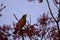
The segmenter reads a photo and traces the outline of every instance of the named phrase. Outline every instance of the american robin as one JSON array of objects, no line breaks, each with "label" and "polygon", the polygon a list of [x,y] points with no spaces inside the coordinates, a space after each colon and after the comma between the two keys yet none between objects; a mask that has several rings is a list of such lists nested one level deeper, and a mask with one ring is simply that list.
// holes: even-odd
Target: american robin
[{"label": "american robin", "polygon": [[22,26],[23,28],[26,23],[26,20],[27,14],[25,14],[21,17],[23,18],[20,18],[16,26],[18,29],[22,29]]}]

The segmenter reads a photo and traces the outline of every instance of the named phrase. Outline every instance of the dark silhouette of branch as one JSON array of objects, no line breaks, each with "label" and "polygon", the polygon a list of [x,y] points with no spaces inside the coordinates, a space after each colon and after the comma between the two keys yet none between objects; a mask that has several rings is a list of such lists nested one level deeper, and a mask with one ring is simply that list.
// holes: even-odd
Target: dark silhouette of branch
[{"label": "dark silhouette of branch", "polygon": [[22,35],[22,40],[24,40],[24,37]]},{"label": "dark silhouette of branch", "polygon": [[50,13],[54,20],[57,24],[58,32],[60,31],[59,28],[59,23],[58,25],[59,21],[57,21],[54,17],[49,4],[48,0],[45,1],[47,2]]},{"label": "dark silhouette of branch", "polygon": [[21,28],[20,33],[20,34],[22,38],[22,40],[24,40],[23,31]]},{"label": "dark silhouette of branch", "polygon": [[[4,4],[1,4],[0,7],[1,5],[0,12],[5,8],[7,7],[2,5]],[[3,7],[2,8],[2,6],[3,6]]]},{"label": "dark silhouette of branch", "polygon": [[[3,5],[3,2],[0,6],[0,12],[1,12],[3,9],[7,7]],[[0,17],[3,16],[1,13],[0,14]]]},{"label": "dark silhouette of branch", "polygon": [[50,13],[54,20],[55,22],[56,20],[54,17],[49,4],[48,0],[45,1],[47,2]]},{"label": "dark silhouette of branch", "polygon": [[0,12],[0,17],[2,17],[3,16]]},{"label": "dark silhouette of branch", "polygon": [[18,22],[18,19],[14,13],[13,15]]},{"label": "dark silhouette of branch", "polygon": [[31,14],[30,16],[30,26],[31,24]]},{"label": "dark silhouette of branch", "polygon": [[3,2],[1,5],[2,8],[3,4]]},{"label": "dark silhouette of branch", "polygon": [[54,0],[53,0],[54,4],[58,10],[58,6],[56,4]]}]

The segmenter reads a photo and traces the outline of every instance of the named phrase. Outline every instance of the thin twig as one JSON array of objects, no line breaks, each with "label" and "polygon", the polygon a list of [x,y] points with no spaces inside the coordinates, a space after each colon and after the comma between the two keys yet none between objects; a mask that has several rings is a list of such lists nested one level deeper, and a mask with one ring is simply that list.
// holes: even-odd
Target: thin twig
[{"label": "thin twig", "polygon": [[56,4],[54,0],[53,0],[54,4],[58,10],[58,6]]},{"label": "thin twig", "polygon": [[60,33],[59,24],[58,20],[56,23],[57,23],[58,33]]},{"label": "thin twig", "polygon": [[57,24],[58,33],[60,31],[59,26],[58,22],[59,23],[59,21],[57,21],[54,17],[49,4],[48,0],[45,1],[47,2],[50,13],[54,20]]},{"label": "thin twig", "polygon": [[60,0],[59,1],[59,9],[60,7]]},{"label": "thin twig", "polygon": [[22,40],[24,40],[24,37],[22,35]]},{"label": "thin twig", "polygon": [[23,31],[21,28],[20,33],[20,34],[22,38],[22,40],[24,40]]},{"label": "thin twig", "polygon": [[31,14],[30,16],[30,26],[31,24]]},{"label": "thin twig", "polygon": [[48,0],[46,0],[47,2],[50,13],[54,20],[55,22],[56,20],[54,17],[49,4]]},{"label": "thin twig", "polygon": [[[2,5],[4,4],[1,4],[0,7],[1,5],[0,12],[5,8],[7,7]],[[2,8],[2,6],[3,6],[3,7]]]},{"label": "thin twig", "polygon": [[18,19],[14,13],[13,15],[18,22]]}]

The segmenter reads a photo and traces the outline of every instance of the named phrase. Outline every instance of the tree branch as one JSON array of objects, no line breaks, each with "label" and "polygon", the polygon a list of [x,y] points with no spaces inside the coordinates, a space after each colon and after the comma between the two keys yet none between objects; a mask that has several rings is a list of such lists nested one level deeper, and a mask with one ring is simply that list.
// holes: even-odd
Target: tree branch
[{"label": "tree branch", "polygon": [[18,22],[18,19],[14,13],[13,15]]},{"label": "tree branch", "polygon": [[30,17],[30,26],[31,24],[31,15],[29,15]]},{"label": "tree branch", "polygon": [[[0,7],[1,5],[0,12],[5,8],[7,7],[2,5],[4,4],[1,4]],[[2,6],[3,6],[3,7],[2,8]]]},{"label": "tree branch", "polygon": [[59,28],[59,23],[58,25],[59,21],[55,19],[51,10],[48,0],[46,0],[46,1],[48,5],[49,10],[52,17],[57,24],[58,33],[60,31]]},{"label": "tree branch", "polygon": [[58,7],[55,2],[56,1],[53,1],[55,6],[56,6],[57,10],[58,8]]},{"label": "tree branch", "polygon": [[55,22],[56,20],[54,17],[49,4],[48,0],[45,1],[47,2],[50,13],[54,20]]}]

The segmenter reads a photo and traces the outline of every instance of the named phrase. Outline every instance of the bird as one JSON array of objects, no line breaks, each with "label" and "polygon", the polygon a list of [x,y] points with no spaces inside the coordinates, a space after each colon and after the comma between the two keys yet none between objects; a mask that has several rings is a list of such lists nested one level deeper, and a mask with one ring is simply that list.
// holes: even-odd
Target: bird
[{"label": "bird", "polygon": [[[25,14],[22,16],[23,17],[19,19],[17,25],[16,26],[18,29],[17,33],[19,33],[19,35],[23,38],[23,30],[22,29],[26,23],[26,20],[27,14]],[[23,40],[24,40],[25,39],[23,39]]]},{"label": "bird", "polygon": [[[16,28],[14,32],[13,33],[15,34],[19,32],[21,33],[22,31],[22,29],[26,23],[26,20],[27,14],[24,14],[18,21],[16,25]],[[15,17],[15,14],[14,15]]]},{"label": "bird", "polygon": [[16,26],[19,30],[22,29],[22,26],[23,28],[26,23],[26,20],[27,14],[25,14],[22,16],[23,17],[19,19],[17,24],[16,25]]}]

